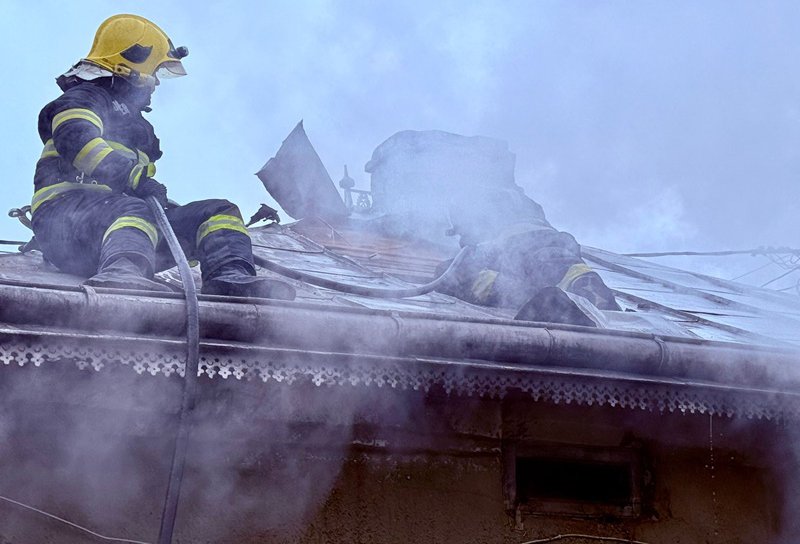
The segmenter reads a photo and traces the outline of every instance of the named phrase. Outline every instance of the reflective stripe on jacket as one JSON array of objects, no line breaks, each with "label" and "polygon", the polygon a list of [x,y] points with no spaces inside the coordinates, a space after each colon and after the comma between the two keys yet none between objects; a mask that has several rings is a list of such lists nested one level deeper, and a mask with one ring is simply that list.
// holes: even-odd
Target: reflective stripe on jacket
[{"label": "reflective stripe on jacket", "polygon": [[153,162],[161,156],[158,140],[151,125],[136,108],[127,107],[121,97],[116,96],[109,77],[89,82],[82,82],[69,88],[58,98],[44,107],[39,116],[39,132],[44,148],[37,164],[34,180],[36,192],[46,187],[78,180],[92,181],[118,192],[133,192],[143,176],[152,177],[156,171]]}]

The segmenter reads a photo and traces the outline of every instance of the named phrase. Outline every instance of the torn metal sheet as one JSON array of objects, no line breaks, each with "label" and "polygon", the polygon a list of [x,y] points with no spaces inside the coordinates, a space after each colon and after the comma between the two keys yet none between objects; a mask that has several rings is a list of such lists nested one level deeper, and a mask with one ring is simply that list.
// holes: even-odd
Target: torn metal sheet
[{"label": "torn metal sheet", "polygon": [[339,221],[348,215],[346,207],[323,164],[308,138],[301,120],[283,142],[276,155],[267,162],[257,174],[267,190],[288,214],[297,219],[308,217],[319,217],[327,221]]}]

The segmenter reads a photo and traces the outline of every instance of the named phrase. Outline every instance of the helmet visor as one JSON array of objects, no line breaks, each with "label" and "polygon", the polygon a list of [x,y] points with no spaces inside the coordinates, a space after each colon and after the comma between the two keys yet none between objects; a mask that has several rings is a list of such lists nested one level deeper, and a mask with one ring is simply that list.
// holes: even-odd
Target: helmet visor
[{"label": "helmet visor", "polygon": [[170,60],[162,63],[158,66],[154,74],[155,77],[159,79],[167,79],[179,77],[187,75],[187,74],[181,62],[177,60]]}]

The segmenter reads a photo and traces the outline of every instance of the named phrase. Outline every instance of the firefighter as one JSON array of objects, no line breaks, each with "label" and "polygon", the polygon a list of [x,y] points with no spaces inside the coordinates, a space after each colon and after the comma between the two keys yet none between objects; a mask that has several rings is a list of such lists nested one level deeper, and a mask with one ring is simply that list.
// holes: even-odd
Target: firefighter
[{"label": "firefighter", "polygon": [[546,219],[541,206],[517,190],[490,187],[484,190],[480,197],[481,206],[454,198],[449,213],[452,228],[450,234],[459,235],[461,246],[470,245],[474,249],[440,290],[474,304],[517,309],[516,319],[590,326],[597,326],[591,315],[566,293],[580,295],[598,309],[608,311],[620,311],[613,293],[605,284],[600,276],[583,262],[580,246],[572,235],[556,230]]},{"label": "firefighter", "polygon": [[63,94],[43,108],[39,116],[38,129],[44,148],[35,170],[35,189],[31,206],[33,231],[46,259],[63,271],[87,277],[86,286],[152,290],[171,290],[165,285],[153,280],[154,272],[174,265],[165,241],[159,236],[152,213],[144,199],[153,195],[165,209],[169,221],[188,257],[200,261],[203,294],[294,299],[294,290],[285,283],[256,276],[250,239],[238,207],[226,200],[204,200],[177,207],[168,201],[166,187],[155,179],[155,162],[162,156],[159,141],[143,113],[150,111],[150,98],[160,80],[186,75],[182,61],[189,51],[184,47],[175,47],[165,33],[151,21],[135,15],[123,14],[110,17],[99,26],[89,54],[56,80]]}]

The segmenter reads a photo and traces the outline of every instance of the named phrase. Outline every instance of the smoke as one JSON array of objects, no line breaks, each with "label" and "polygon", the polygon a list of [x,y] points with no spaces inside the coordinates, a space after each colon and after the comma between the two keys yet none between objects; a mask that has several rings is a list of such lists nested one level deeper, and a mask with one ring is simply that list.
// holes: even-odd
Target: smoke
[{"label": "smoke", "polygon": [[[797,8],[789,3],[764,5],[727,3],[624,6],[542,3],[343,6],[326,1],[294,7],[270,5],[268,11],[213,2],[205,9],[149,5],[149,14],[193,53],[187,61],[190,77],[160,86],[152,118],[168,152],[158,173],[178,201],[224,196],[240,202],[259,202],[266,197],[252,174],[297,119],[304,117],[330,173],[341,172],[341,164],[365,162],[367,150],[396,130],[434,127],[465,134],[489,134],[508,139],[519,160],[519,183],[544,209],[555,228],[575,233],[579,242],[619,250],[684,249],[695,241],[717,248],[796,243],[797,211],[785,203],[794,192],[798,158]],[[110,372],[73,374],[47,366],[4,369],[0,422],[0,492],[62,514],[109,534],[154,540],[164,489],[180,389],[180,380]],[[342,388],[214,381],[202,383],[212,394],[199,403],[178,526],[209,541],[236,540],[240,527],[256,527],[268,538],[294,532],[325,502],[352,437],[353,421],[389,414],[398,421],[416,420],[418,406]],[[9,60],[15,83],[4,88],[12,134],[5,144],[10,208],[30,199],[30,171],[42,148],[35,135],[36,112],[55,92],[50,80],[87,50],[96,23],[84,15],[108,9],[103,2],[82,10],[5,3],[0,3],[9,43],[26,43],[33,53]],[[86,540],[1,504],[0,536],[11,541]],[[480,226],[499,218],[478,194],[465,194],[456,177],[444,192],[439,187],[417,197],[448,196],[436,203],[440,212],[460,196],[463,211]],[[408,232],[455,245],[455,239],[441,236],[448,218],[440,214],[432,231],[422,232],[421,223],[406,221]],[[50,40],[22,39],[12,26],[31,36],[51,36],[55,19],[77,32],[61,33],[57,56]],[[786,500],[786,520],[794,519],[796,499]],[[464,164],[454,161],[440,166],[452,173]],[[796,466],[794,449],[781,462]]]},{"label": "smoke", "polygon": [[[415,420],[418,433],[426,432],[424,407],[383,388],[319,387],[305,380],[287,385],[274,382],[226,380],[220,377],[201,380],[177,524],[177,539],[196,542],[289,541],[299,538],[329,498],[354,437],[354,423],[381,427],[404,426]],[[136,373],[108,362],[102,371],[77,371],[70,360],[33,367],[5,367],[3,372],[0,426],[4,439],[0,445],[0,494],[31,504],[107,535],[154,542],[165,488],[182,380]],[[86,542],[86,535],[5,503],[0,504],[0,538],[12,542]],[[152,349],[146,359],[159,358],[159,353]]]},{"label": "smoke", "polygon": [[[297,383],[290,386],[259,382],[208,383],[216,401],[206,396],[200,399],[200,411],[196,413],[193,440],[197,447],[192,451],[186,482],[186,501],[181,505],[184,512],[191,513],[191,532],[215,542],[235,542],[246,535],[267,534],[284,539],[301,533],[327,500],[349,451],[354,421],[365,408],[363,397],[346,388],[334,387],[318,387],[309,382]],[[217,515],[203,516],[196,513],[217,511]]]},{"label": "smoke", "polygon": [[618,220],[599,228],[586,228],[581,242],[604,249],[616,249],[620,251],[635,251],[635,248],[647,247],[651,251],[668,251],[672,248],[686,247],[696,235],[698,229],[687,211],[684,197],[675,186],[661,186],[649,183],[649,187],[631,190],[631,199],[616,208],[609,208],[607,213]]},{"label": "smoke", "polygon": [[[255,539],[289,541],[301,537],[329,499],[356,436],[357,425],[392,429],[419,417],[418,432],[426,431],[418,403],[380,388],[316,386],[308,379],[287,383],[224,379],[218,374],[214,379],[200,378],[197,407],[191,418],[192,431],[175,532],[178,541],[234,543]],[[109,360],[101,371],[78,371],[70,359],[41,366],[4,367],[0,406],[0,457],[0,494],[42,509],[108,536],[155,542],[167,480],[183,381],[178,377],[140,375]],[[0,541],[84,543],[87,535],[3,502],[0,506]],[[151,349],[145,358],[172,358],[175,353]]]},{"label": "smoke", "polygon": [[[148,520],[130,512],[148,513],[144,517],[155,523],[147,499],[153,492],[148,476],[163,463],[165,447],[160,430],[166,425],[170,412],[174,412],[175,381],[142,379],[129,371],[80,372],[67,360],[61,365],[54,363],[37,368],[31,365],[21,368],[8,367],[3,369],[2,426],[6,431],[1,447],[4,460],[0,474],[0,494],[62,516],[106,534],[113,533],[135,537]],[[47,541],[51,535],[58,535],[60,542],[85,542],[85,536],[26,511],[4,503],[0,524],[0,535],[14,542]]]}]

